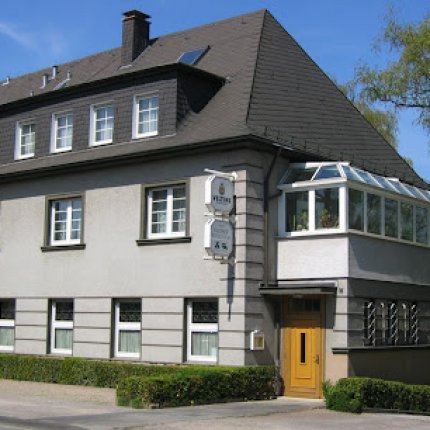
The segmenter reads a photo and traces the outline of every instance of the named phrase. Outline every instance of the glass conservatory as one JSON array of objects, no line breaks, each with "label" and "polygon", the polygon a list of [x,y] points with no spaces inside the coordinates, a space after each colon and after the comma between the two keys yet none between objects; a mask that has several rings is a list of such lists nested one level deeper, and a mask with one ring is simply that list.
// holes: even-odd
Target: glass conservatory
[{"label": "glass conservatory", "polygon": [[279,236],[284,237],[330,234],[351,232],[422,246],[430,246],[430,191],[415,187],[402,182],[395,178],[384,177],[356,168],[345,162],[321,162],[309,163],[291,164],[278,187],[282,191],[279,208]]}]

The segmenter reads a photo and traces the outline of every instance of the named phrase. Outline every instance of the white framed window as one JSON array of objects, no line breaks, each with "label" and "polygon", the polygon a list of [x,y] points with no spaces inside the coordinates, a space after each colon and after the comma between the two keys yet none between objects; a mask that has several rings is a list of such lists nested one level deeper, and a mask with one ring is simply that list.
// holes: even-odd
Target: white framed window
[{"label": "white framed window", "polygon": [[149,96],[139,96],[135,97],[133,117],[133,138],[137,138],[154,136],[158,134],[159,112],[159,99],[158,95],[151,95]]},{"label": "white framed window", "polygon": [[114,119],[114,109],[112,105],[108,104],[102,105],[96,105],[91,107],[90,130],[90,146],[94,146],[103,145],[107,144],[112,143],[113,139]]},{"label": "white framed window", "polygon": [[30,121],[24,122],[18,122],[16,128],[15,156],[15,159],[24,159],[34,157],[35,153],[36,133],[36,126],[34,122]]},{"label": "white framed window", "polygon": [[193,299],[188,301],[187,306],[187,361],[216,362],[218,357],[218,301],[209,299]]},{"label": "white framed window", "polygon": [[15,335],[15,299],[1,299],[0,302],[0,351],[14,351]]},{"label": "white framed window", "polygon": [[70,111],[66,113],[62,113],[54,114],[52,118],[52,123],[51,152],[56,152],[54,153],[69,151],[72,149],[73,131],[73,115]]},{"label": "white framed window", "polygon": [[114,328],[114,353],[115,357],[135,358],[140,358],[141,340],[141,300],[122,299],[115,301],[114,308],[115,327]]},{"label": "white framed window", "polygon": [[49,221],[49,245],[68,245],[81,243],[82,233],[82,197],[73,197],[75,198],[63,199],[53,199],[49,201],[50,216]]},{"label": "white framed window", "polygon": [[51,315],[50,338],[50,349],[51,353],[66,354],[72,354],[73,338],[74,305],[73,300],[53,300],[51,303]]},{"label": "white framed window", "polygon": [[186,188],[185,184],[149,189],[147,193],[147,238],[157,238],[185,236],[186,232],[187,203]]}]

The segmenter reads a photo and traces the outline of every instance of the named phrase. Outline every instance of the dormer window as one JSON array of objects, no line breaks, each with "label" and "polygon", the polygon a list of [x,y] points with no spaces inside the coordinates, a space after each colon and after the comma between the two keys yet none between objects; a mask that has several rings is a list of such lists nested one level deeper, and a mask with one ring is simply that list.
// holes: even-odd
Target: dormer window
[{"label": "dormer window", "polygon": [[52,129],[51,148],[51,152],[63,152],[68,151],[72,149],[73,131],[73,115],[70,111],[66,113],[54,114],[52,121]]},{"label": "dormer window", "polygon": [[151,95],[149,96],[139,96],[135,97],[133,120],[133,138],[143,138],[158,135],[159,105],[159,99],[158,95]]},{"label": "dormer window", "polygon": [[17,123],[16,132],[15,157],[15,159],[24,159],[33,157],[35,153],[36,127],[34,122],[30,121]]}]

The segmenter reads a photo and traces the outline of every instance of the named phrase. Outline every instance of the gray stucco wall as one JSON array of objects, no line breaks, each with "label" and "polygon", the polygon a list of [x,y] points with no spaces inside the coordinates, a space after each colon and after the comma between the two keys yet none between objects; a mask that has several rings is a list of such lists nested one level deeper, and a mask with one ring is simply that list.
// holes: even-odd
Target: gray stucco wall
[{"label": "gray stucco wall", "polygon": [[[272,345],[263,353],[249,353],[249,331],[264,328],[264,321],[269,311],[258,293],[258,282],[261,275],[258,248],[251,245],[259,242],[252,225],[259,217],[258,198],[250,204],[246,197],[248,185],[247,159],[255,158],[255,153],[239,151],[230,153],[183,158],[72,173],[25,182],[6,184],[0,190],[0,271],[2,275],[1,298],[16,298],[16,352],[43,354],[47,352],[48,320],[48,299],[71,298],[75,299],[73,356],[109,358],[111,354],[112,322],[111,311],[113,298],[142,298],[142,361],[183,363],[184,357],[185,301],[190,298],[213,297],[219,300],[219,363],[236,365],[272,361]],[[203,237],[205,221],[204,186],[207,177],[203,168],[238,171],[239,176],[237,184],[236,263],[233,277],[228,265],[204,259]],[[137,246],[141,228],[142,184],[168,183],[183,178],[189,180],[190,224],[191,243],[162,244],[149,246]],[[82,192],[85,196],[84,223],[86,249],[48,252],[40,250],[45,238],[45,196],[72,192]],[[30,324],[32,317],[38,326]]]}]

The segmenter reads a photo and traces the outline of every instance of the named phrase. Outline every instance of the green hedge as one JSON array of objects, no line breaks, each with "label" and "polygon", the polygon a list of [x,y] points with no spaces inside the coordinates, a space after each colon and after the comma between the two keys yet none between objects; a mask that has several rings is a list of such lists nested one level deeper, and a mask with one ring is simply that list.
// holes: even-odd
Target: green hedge
[{"label": "green hedge", "polygon": [[114,388],[118,385],[119,381],[130,376],[150,376],[159,375],[177,372],[179,366],[146,365],[131,363],[102,361],[73,358],[62,358],[42,357],[2,354],[0,357],[0,378],[40,382],[56,383],[72,385],[81,385]]},{"label": "green hedge", "polygon": [[125,379],[120,382],[117,389],[117,403],[121,406],[131,406],[136,408],[153,407],[180,406],[199,404],[204,404],[233,401],[268,399],[275,397],[273,381],[274,377],[274,368],[270,366],[260,366],[256,367],[226,368],[221,367],[205,368],[187,368],[193,371],[181,371],[174,374],[148,377],[133,376]]},{"label": "green hedge", "polygon": [[420,385],[410,385],[398,382],[367,378],[345,378],[340,380],[334,385],[326,382],[323,386],[324,395],[326,400],[326,405],[328,409],[350,412],[360,413],[365,408],[384,409],[389,410],[418,412],[430,413],[430,386]]}]

